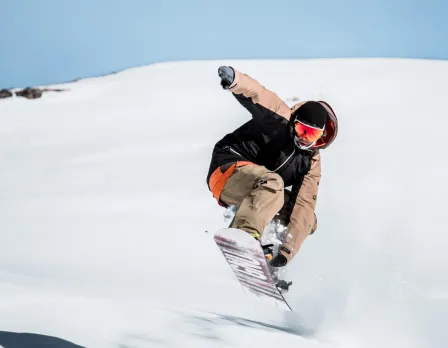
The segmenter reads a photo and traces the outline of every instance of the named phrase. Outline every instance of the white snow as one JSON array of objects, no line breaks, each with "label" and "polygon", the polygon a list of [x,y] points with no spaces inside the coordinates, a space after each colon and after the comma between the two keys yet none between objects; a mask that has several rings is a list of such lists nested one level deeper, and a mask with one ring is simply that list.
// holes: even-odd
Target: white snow
[{"label": "white snow", "polygon": [[[327,347],[360,348],[372,347],[445,348],[448,337],[444,324],[448,321],[448,239],[446,232],[447,183],[446,98],[448,75],[448,62],[392,59],[336,59],[292,61],[221,61],[156,64],[62,86],[69,92],[46,94],[41,100],[7,99],[0,102],[0,331],[29,332],[56,336],[87,347],[272,347],[277,345],[307,348]],[[339,117],[339,136],[332,146],[322,152],[323,172],[318,201],[319,230],[308,239],[287,272],[294,285],[288,297],[295,309],[294,314],[248,302],[212,238],[214,231],[225,226],[222,209],[215,202],[204,183],[214,142],[249,119],[249,114],[218,84],[217,67],[227,63],[257,79],[291,104],[293,98],[327,100]]]}]

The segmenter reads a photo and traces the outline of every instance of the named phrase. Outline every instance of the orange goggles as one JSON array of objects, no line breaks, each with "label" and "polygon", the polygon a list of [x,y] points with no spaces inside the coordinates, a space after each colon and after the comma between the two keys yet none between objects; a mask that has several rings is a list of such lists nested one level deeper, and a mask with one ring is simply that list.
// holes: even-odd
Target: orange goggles
[{"label": "orange goggles", "polygon": [[305,144],[312,144],[316,142],[323,134],[324,130],[319,128],[308,125],[305,124],[299,121],[295,121],[294,125],[294,129],[300,143]]}]

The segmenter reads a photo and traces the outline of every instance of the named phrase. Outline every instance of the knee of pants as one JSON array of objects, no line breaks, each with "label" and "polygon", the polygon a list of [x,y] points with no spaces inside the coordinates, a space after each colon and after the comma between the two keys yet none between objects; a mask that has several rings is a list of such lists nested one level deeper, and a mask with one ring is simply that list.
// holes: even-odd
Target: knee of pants
[{"label": "knee of pants", "polygon": [[272,172],[268,172],[260,177],[254,184],[254,190],[261,186],[265,190],[272,192],[278,196],[278,201],[280,205],[280,209],[284,202],[284,182],[282,178],[276,173]]},{"label": "knee of pants", "polygon": [[267,174],[262,175],[260,179],[254,184],[257,185],[257,183],[274,191],[283,193],[284,189],[284,182],[280,175],[276,173],[272,172],[265,173]]}]

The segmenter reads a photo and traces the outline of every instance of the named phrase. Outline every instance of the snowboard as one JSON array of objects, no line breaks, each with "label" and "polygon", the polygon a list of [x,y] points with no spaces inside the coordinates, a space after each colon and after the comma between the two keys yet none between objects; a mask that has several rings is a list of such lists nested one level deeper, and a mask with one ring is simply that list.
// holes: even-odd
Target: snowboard
[{"label": "snowboard", "polygon": [[260,243],[246,232],[235,228],[224,228],[215,233],[214,239],[241,285],[247,296],[255,298],[259,301],[267,303],[286,310],[292,311],[292,309],[286,300],[274,281],[267,263],[266,258]]}]

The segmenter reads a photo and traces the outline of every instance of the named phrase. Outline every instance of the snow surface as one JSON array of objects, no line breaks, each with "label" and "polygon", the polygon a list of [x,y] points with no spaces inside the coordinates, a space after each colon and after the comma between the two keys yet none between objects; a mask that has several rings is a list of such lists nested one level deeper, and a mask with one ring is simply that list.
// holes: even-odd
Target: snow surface
[{"label": "snow surface", "polygon": [[[278,345],[306,348],[337,347],[351,348],[380,347],[446,347],[448,314],[448,240],[446,222],[448,164],[445,157],[448,147],[445,139],[448,62],[392,59],[336,59],[292,61],[219,61],[158,64],[60,86],[71,91],[45,95],[39,100],[12,98],[0,102],[0,330],[37,333],[56,336],[87,347],[272,347]],[[307,240],[287,272],[294,285],[288,297],[295,310],[294,314],[248,301],[213,241],[213,232],[225,226],[222,209],[214,201],[205,183],[211,152],[215,142],[251,117],[218,83],[217,68],[225,63],[251,75],[291,104],[295,98],[327,100],[339,115],[339,136],[332,146],[322,152],[323,172],[318,201],[319,230]]]}]

